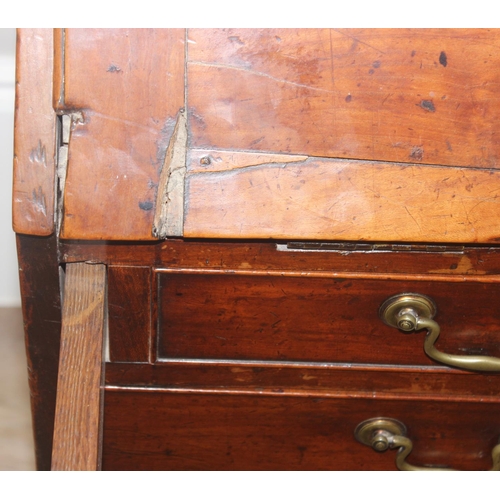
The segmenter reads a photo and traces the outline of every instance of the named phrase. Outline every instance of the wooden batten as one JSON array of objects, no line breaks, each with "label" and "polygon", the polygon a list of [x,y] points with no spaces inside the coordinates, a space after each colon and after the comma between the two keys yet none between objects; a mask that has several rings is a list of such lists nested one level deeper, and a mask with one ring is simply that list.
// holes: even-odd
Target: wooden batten
[{"label": "wooden batten", "polygon": [[53,29],[19,29],[17,42],[16,105],[14,131],[14,169],[13,192],[13,227],[15,232],[28,235],[47,236],[54,232],[54,217],[56,137],[56,115],[52,106]]}]

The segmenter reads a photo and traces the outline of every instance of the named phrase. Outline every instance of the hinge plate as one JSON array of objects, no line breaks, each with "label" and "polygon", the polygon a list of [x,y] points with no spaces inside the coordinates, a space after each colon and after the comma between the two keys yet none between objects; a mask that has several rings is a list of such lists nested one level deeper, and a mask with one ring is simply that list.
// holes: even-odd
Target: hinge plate
[{"label": "hinge plate", "polygon": [[444,253],[463,254],[465,249],[463,245],[436,245],[414,244],[390,243],[330,242],[289,242],[277,244],[277,251],[314,251],[347,253],[358,252],[401,252],[424,253]]}]

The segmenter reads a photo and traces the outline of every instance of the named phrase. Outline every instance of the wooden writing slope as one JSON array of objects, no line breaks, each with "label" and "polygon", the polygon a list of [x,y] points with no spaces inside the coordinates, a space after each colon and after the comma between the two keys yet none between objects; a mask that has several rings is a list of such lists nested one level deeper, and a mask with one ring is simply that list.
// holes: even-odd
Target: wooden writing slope
[{"label": "wooden writing slope", "polygon": [[13,211],[17,236],[38,469],[67,470],[276,470],[372,470],[429,468],[500,469],[500,197],[500,71],[500,30],[300,29],[110,29],[37,29],[18,32]]}]

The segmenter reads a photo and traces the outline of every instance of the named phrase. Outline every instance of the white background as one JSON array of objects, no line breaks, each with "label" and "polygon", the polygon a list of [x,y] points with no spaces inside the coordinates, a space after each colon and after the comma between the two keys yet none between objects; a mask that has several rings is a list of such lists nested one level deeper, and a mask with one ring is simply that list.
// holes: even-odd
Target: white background
[{"label": "white background", "polygon": [[0,307],[20,306],[20,298],[15,237],[12,227],[12,182],[13,160],[13,129],[15,82],[15,29],[7,28],[0,28]]}]

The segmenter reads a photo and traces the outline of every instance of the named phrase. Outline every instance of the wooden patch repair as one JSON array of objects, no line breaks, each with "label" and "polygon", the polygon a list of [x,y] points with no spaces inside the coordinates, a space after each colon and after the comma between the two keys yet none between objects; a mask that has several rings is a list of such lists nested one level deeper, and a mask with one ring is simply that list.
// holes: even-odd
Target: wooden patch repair
[{"label": "wooden patch repair", "polygon": [[160,176],[156,205],[156,210],[153,225],[153,235],[160,239],[164,239],[169,236],[183,236],[184,202],[184,185],[186,169],[187,130],[185,110],[181,110],[178,115],[177,121],[166,154],[165,159]]}]

